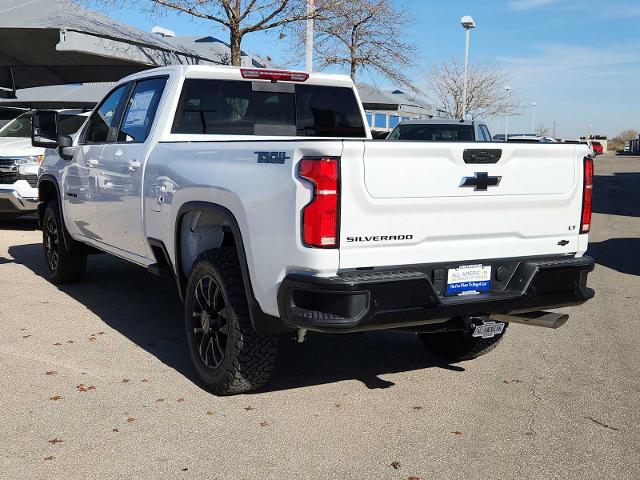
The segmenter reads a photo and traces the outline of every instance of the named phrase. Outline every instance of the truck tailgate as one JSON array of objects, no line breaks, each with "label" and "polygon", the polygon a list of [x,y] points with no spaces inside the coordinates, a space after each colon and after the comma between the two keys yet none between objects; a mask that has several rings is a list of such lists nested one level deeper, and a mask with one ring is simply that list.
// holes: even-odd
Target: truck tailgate
[{"label": "truck tailgate", "polygon": [[[346,142],[341,165],[340,268],[389,266],[558,254],[583,253],[579,235],[582,204],[583,157],[587,154],[586,148],[579,145],[399,142],[383,141]],[[472,153],[490,148],[499,153],[499,160],[482,155],[473,158]]]}]

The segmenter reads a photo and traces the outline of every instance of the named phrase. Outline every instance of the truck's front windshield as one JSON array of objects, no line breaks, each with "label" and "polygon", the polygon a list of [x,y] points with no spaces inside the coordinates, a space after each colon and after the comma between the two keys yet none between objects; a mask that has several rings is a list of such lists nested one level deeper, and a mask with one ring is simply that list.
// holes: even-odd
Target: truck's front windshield
[{"label": "truck's front windshield", "polygon": [[[5,138],[9,137],[18,138],[31,138],[31,125],[32,113],[28,112],[17,117],[0,129],[0,138]],[[74,114],[60,114],[58,118],[58,133],[62,135],[72,135],[76,133],[84,123],[87,117],[82,115]]]}]

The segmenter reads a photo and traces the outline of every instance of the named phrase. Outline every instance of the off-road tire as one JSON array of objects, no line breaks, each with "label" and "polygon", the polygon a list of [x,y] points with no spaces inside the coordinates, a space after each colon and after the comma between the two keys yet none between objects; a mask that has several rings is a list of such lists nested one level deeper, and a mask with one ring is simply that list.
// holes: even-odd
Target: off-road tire
[{"label": "off-road tire", "polygon": [[46,203],[43,219],[43,250],[46,268],[47,277],[53,284],[69,284],[79,282],[85,273],[87,264],[87,255],[83,253],[73,252],[68,250],[65,244],[64,237],[64,226],[61,221],[58,204],[56,201],[50,201]]},{"label": "off-road tire", "polygon": [[456,362],[460,361],[471,360],[486,354],[496,348],[507,330],[507,325],[506,323],[502,333],[491,338],[472,337],[471,331],[460,331],[437,333],[424,333],[418,335],[426,349],[451,362]]},{"label": "off-road tire", "polygon": [[[204,252],[197,258],[189,278],[185,296],[185,327],[189,353],[197,375],[207,389],[218,395],[229,395],[247,392],[260,388],[268,381],[273,371],[278,348],[276,336],[260,336],[254,330],[251,322],[243,280],[236,251],[232,248],[220,248]],[[213,297],[211,293],[207,293],[210,302],[206,302],[204,292],[206,286],[207,292],[214,290]],[[219,288],[220,296],[216,296],[212,280]],[[219,312],[215,312],[222,300],[224,307]],[[195,292],[199,289],[197,299]],[[206,319],[202,314],[206,311]],[[226,322],[226,327],[220,326]]]}]

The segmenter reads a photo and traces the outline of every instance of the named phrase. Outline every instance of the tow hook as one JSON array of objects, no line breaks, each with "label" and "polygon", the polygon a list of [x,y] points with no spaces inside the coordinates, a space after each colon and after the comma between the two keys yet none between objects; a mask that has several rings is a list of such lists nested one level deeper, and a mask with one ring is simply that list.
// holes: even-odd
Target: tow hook
[{"label": "tow hook", "polygon": [[307,329],[303,328],[299,328],[297,331],[297,343],[304,343],[304,342],[306,338]]}]

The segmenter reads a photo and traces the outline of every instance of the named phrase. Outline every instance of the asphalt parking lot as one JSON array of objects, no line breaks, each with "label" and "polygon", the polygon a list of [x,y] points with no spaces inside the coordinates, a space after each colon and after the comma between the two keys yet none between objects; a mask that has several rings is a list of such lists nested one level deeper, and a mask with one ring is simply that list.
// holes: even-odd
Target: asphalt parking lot
[{"label": "asphalt parking lot", "polygon": [[596,299],[582,307],[564,309],[572,315],[568,325],[556,331],[511,325],[500,348],[478,360],[448,366],[426,352],[411,334],[385,332],[336,336],[310,335],[305,345],[283,340],[276,374],[268,388],[259,393],[222,398],[210,395],[194,382],[181,332],[181,308],[172,282],[152,277],[143,270],[106,255],[92,257],[84,284],[58,288],[44,280],[39,233],[32,221],[17,221],[0,226],[0,386],[1,478],[202,478],[470,479],[542,478],[609,479],[640,478],[640,182],[640,158],[606,156],[596,159],[595,210],[590,251],[598,264],[589,284],[598,291]]}]

